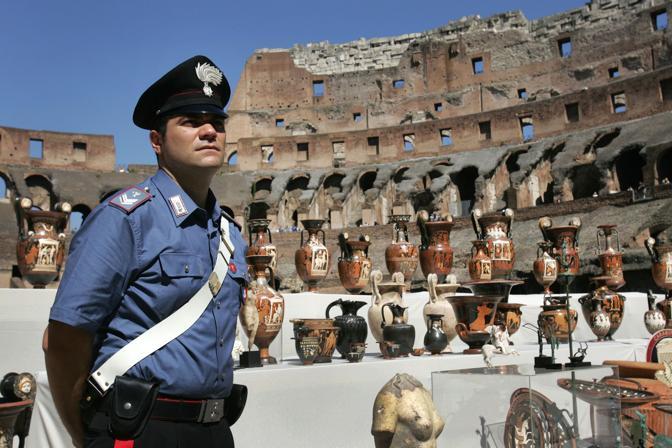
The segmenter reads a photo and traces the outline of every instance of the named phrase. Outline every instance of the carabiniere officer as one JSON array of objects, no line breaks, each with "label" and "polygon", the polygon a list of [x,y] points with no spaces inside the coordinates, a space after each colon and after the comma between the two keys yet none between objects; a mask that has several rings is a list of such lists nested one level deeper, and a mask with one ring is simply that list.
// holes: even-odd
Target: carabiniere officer
[{"label": "carabiniere officer", "polygon": [[[49,383],[59,415],[77,447],[234,447],[233,439],[227,419],[241,409],[232,409],[233,363],[231,355],[237,318],[248,276],[244,257],[247,247],[229,209],[220,207],[209,185],[224,161],[226,115],[223,110],[230,96],[230,86],[219,68],[208,57],[196,56],[176,66],[148,88],[139,99],[132,118],[136,125],[149,131],[149,140],[158,162],[157,174],[137,185],[124,189],[94,209],[73,238],[67,263],[51,312],[44,345]],[[111,432],[111,398],[116,391],[114,386],[102,396],[87,395],[87,377],[121,348],[180,308],[207,282],[215,265],[220,238],[220,222],[226,218],[232,253],[220,288],[194,323],[184,332],[130,368],[123,377],[130,380],[158,385],[158,395],[142,432],[135,440],[121,443]],[[84,398],[94,404],[83,424],[79,401]],[[122,403],[131,419],[135,418],[131,401]],[[119,388],[117,395],[137,393]]]}]

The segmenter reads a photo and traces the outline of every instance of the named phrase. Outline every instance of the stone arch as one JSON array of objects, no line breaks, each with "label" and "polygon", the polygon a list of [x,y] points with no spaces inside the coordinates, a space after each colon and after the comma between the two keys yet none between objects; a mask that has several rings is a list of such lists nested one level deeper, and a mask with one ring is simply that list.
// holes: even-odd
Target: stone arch
[{"label": "stone arch", "polygon": [[630,188],[637,189],[642,183],[644,179],[643,173],[643,169],[646,164],[646,162],[639,152],[641,148],[639,145],[635,147],[624,151],[617,156],[614,162],[614,169],[618,182],[620,191],[625,191]]},{"label": "stone arch", "polygon": [[605,186],[602,176],[602,174],[595,164],[589,164],[576,166],[573,170],[571,175],[572,185],[572,195],[574,200],[582,198],[592,197],[594,193],[598,192]]},{"label": "stone arch", "polygon": [[343,173],[335,172],[326,177],[323,183],[323,187],[327,192],[331,193],[340,192],[343,190],[342,183],[343,179],[346,177]]},{"label": "stone arch", "polygon": [[367,171],[359,177],[358,184],[362,192],[367,193],[365,192],[373,188],[377,175],[377,171]]},{"label": "stone arch", "polygon": [[662,152],[658,159],[656,163],[657,177],[659,183],[664,183],[666,178],[668,183],[672,183],[672,148],[668,148],[668,149]]},{"label": "stone arch", "polygon": [[103,192],[100,196],[100,203],[103,203],[121,190],[120,188],[115,188],[117,189],[113,189]]},{"label": "stone arch", "polygon": [[286,189],[289,192],[299,189],[302,190],[307,190],[309,185],[310,177],[308,174],[302,173],[304,174],[299,174],[291,178],[287,184]]},{"label": "stone arch", "polygon": [[476,188],[476,180],[478,177],[478,169],[473,166],[467,166],[458,172],[450,175],[452,183],[457,186],[459,194],[461,216],[467,216],[475,204]]},{"label": "stone arch", "polygon": [[266,202],[251,202],[248,207],[248,219],[267,219],[267,212],[270,207]]},{"label": "stone arch", "polygon": [[74,234],[81,226],[91,211],[91,208],[84,204],[77,204],[72,207],[72,211],[70,215],[69,222],[69,226],[70,232]]},{"label": "stone arch", "polygon": [[230,166],[237,166],[238,164],[238,153],[237,151],[233,151],[228,157],[227,160],[227,164]]},{"label": "stone arch", "polygon": [[257,179],[253,185],[251,193],[254,200],[259,200],[264,199],[271,193],[272,187],[273,177],[263,177],[258,179]]},{"label": "stone arch", "polygon": [[406,179],[404,176],[407,171],[409,170],[409,166],[402,166],[397,170],[393,176],[393,181],[397,184],[401,183],[402,181]]},{"label": "stone arch", "polygon": [[528,149],[523,149],[525,150],[516,151],[512,153],[507,157],[506,161],[506,165],[508,173],[511,174],[520,170],[520,166],[518,162],[520,156],[527,153]]},{"label": "stone arch", "polygon": [[4,173],[0,171],[0,202],[5,202],[9,201],[14,193],[15,189],[11,180],[9,176]]},{"label": "stone arch", "polygon": [[51,209],[55,202],[53,192],[53,188],[51,180],[47,177],[41,174],[32,174],[25,177],[24,181],[28,192],[28,196],[32,199],[34,208],[35,207],[46,211]]}]

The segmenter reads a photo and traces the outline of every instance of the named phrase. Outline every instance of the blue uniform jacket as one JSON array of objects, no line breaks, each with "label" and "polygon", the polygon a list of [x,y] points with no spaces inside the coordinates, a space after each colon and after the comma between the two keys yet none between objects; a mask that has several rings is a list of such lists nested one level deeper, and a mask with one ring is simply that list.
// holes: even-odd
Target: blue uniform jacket
[{"label": "blue uniform jacket", "polygon": [[[209,192],[207,212],[197,206],[187,194],[164,171],[160,170],[154,176],[128,191],[119,193],[93,210],[73,239],[64,273],[50,315],[50,319],[87,330],[95,335],[92,371],[96,369],[116,351],[170,314],[192,297],[207,280],[214,266],[220,235],[219,226],[221,210],[213,194]],[[184,333],[130,369],[126,375],[160,383],[160,393],[191,398],[228,397],[233,379],[231,351],[235,336],[236,321],[248,276],[245,255],[247,247],[237,226],[230,222],[230,237],[235,248],[228,273],[219,292],[195,324]]]}]

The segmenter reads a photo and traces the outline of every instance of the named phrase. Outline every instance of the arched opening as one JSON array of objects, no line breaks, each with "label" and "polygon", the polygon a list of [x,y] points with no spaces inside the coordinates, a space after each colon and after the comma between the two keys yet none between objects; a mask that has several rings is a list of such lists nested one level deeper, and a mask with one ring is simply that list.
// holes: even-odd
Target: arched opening
[{"label": "arched opening", "polygon": [[235,152],[231,153],[227,160],[227,164],[230,166],[237,166],[238,164],[238,153],[237,151],[233,151]]},{"label": "arched opening", "polygon": [[103,203],[104,202],[121,190],[119,189],[115,189],[108,191],[101,194],[99,203]]},{"label": "arched opening", "polygon": [[413,206],[416,213],[421,210],[425,210],[431,215],[435,209],[433,205],[434,196],[432,194],[429,190],[425,190],[414,195],[412,199]]},{"label": "arched opening", "polygon": [[518,162],[520,156],[526,153],[528,151],[526,150],[522,151],[519,151],[512,154],[507,158],[506,162],[506,166],[509,173],[510,174],[516,172],[520,170],[520,166]]},{"label": "arched opening", "polygon": [[84,221],[91,211],[89,207],[83,204],[78,204],[73,206],[71,214],[70,213],[69,224],[70,232],[74,234],[79,230]]},{"label": "arched opening", "polygon": [[309,181],[309,177],[305,175],[298,175],[290,180],[287,184],[286,190],[289,192],[299,189],[304,190],[308,189]]},{"label": "arched opening", "polygon": [[249,205],[249,215],[248,219],[267,219],[267,212],[270,206],[264,202],[254,202]]},{"label": "arched opening", "polygon": [[342,190],[342,182],[346,175],[339,173],[333,173],[325,178],[323,185],[324,189],[331,194],[343,191]]},{"label": "arched opening", "polygon": [[271,192],[271,187],[273,179],[269,177],[265,177],[267,178],[262,178],[257,180],[253,185],[251,194],[252,192],[253,199],[257,200],[259,199],[263,199],[268,196]]},{"label": "arched opening", "polygon": [[11,198],[11,184],[8,178],[4,173],[0,172],[0,200],[5,202]]},{"label": "arched opening", "polygon": [[582,198],[592,197],[594,193],[599,192],[604,186],[601,173],[597,167],[593,164],[586,165],[581,165],[574,168],[571,178],[573,183],[572,192],[574,200]]},{"label": "arched opening", "polygon": [[535,204],[537,205],[546,204],[552,204],[554,200],[554,181],[553,181],[548,184],[546,189],[542,196],[538,197]]},{"label": "arched opening", "polygon": [[669,149],[663,153],[658,160],[657,164],[658,182],[661,183],[672,183],[672,149]]},{"label": "arched opening", "polygon": [[43,175],[30,175],[25,180],[29,197],[32,199],[34,206],[35,206],[42,210],[50,210],[54,202],[51,181]]},{"label": "arched opening", "polygon": [[643,168],[646,163],[644,159],[638,152],[642,148],[637,147],[623,152],[616,158],[614,165],[616,173],[621,191],[627,191],[629,188],[636,189],[643,183]]},{"label": "arched opening", "polygon": [[405,175],[406,171],[408,171],[409,167],[400,167],[396,172],[393,177],[394,182],[397,184],[401,183],[402,181],[406,179],[404,175]]},{"label": "arched opening", "polygon": [[359,186],[362,192],[365,192],[373,188],[377,175],[377,171],[369,171],[360,176],[359,181]]},{"label": "arched opening", "polygon": [[452,183],[457,186],[460,197],[460,206],[461,216],[467,216],[473,207],[475,200],[475,182],[478,176],[478,168],[471,166],[469,166],[456,173],[450,175]]}]

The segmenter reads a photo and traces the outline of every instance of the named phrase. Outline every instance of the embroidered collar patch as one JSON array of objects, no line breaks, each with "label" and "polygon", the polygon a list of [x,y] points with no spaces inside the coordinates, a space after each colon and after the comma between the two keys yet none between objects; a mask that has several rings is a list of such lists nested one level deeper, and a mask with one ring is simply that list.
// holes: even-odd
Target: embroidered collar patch
[{"label": "embroidered collar patch", "polygon": [[176,217],[180,217],[188,214],[189,213],[185,205],[183,200],[180,195],[176,195],[169,198],[169,201]]},{"label": "embroidered collar patch", "polygon": [[132,186],[117,193],[109,200],[109,204],[127,213],[130,213],[137,208],[137,207],[151,199],[152,195],[148,192],[135,186]]}]

